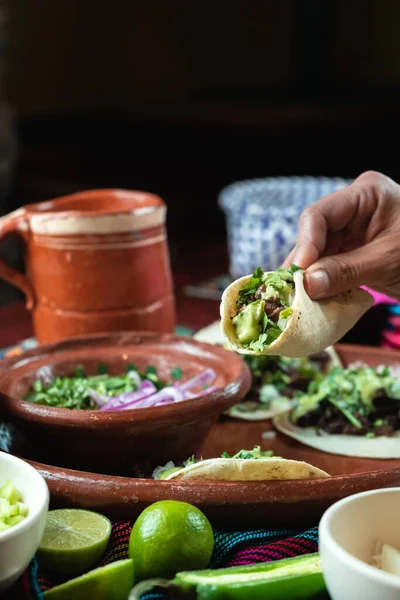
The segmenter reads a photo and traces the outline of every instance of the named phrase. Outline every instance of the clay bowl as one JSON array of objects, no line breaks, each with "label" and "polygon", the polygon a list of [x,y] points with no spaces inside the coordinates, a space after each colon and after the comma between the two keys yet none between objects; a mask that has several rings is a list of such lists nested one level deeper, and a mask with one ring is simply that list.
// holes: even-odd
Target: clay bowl
[{"label": "clay bowl", "polygon": [[[195,453],[211,428],[222,413],[242,399],[251,386],[250,372],[240,357],[219,347],[171,334],[128,333],[98,334],[88,337],[71,339],[60,343],[40,346],[21,355],[2,361],[0,369],[0,414],[18,428],[35,448],[38,456],[59,466],[93,470],[98,472],[131,473],[134,465],[145,463],[152,465],[181,460]],[[71,374],[77,365],[82,365],[88,374],[95,374],[98,363],[107,364],[110,374],[124,373],[131,362],[141,369],[154,364],[161,379],[169,379],[173,367],[182,367],[184,381],[210,367],[217,372],[215,384],[219,389],[209,394],[174,404],[149,408],[119,411],[75,410],[38,405],[22,400],[37,378]]]}]

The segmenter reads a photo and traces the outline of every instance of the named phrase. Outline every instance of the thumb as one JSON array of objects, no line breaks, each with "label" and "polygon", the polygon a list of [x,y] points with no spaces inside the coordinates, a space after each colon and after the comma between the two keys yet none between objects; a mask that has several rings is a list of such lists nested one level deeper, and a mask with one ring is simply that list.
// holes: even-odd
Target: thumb
[{"label": "thumb", "polygon": [[380,286],[382,278],[385,272],[383,255],[377,248],[373,248],[374,244],[370,244],[368,251],[365,246],[351,251],[322,258],[312,265],[305,273],[305,288],[310,297],[317,300],[327,298],[350,289],[353,289],[362,285],[376,286]]}]

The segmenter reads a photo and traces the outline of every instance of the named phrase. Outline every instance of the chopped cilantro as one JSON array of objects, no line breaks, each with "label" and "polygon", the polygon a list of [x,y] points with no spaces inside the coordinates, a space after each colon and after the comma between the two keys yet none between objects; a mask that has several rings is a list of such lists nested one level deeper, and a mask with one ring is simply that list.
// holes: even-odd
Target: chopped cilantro
[{"label": "chopped cilantro", "polygon": [[79,365],[77,366],[76,366],[73,372],[73,376],[76,377],[85,377],[85,374],[83,366]]},{"label": "chopped cilantro", "polygon": [[146,376],[151,375],[156,375],[157,373],[156,367],[151,365],[149,365],[145,370],[145,374]]},{"label": "chopped cilantro", "polygon": [[252,295],[253,296],[262,283],[263,276],[264,274],[262,268],[258,267],[254,272],[252,276],[239,292],[239,296],[236,305],[238,308],[247,303]]},{"label": "chopped cilantro", "polygon": [[274,455],[273,451],[267,450],[263,451],[259,446],[255,446],[252,451],[246,450],[241,450],[232,456],[225,452],[220,457],[227,458],[240,459],[244,460],[251,459],[257,459],[269,457],[275,456]]},{"label": "chopped cilantro", "polygon": [[[341,413],[346,420],[358,429],[380,427],[385,425],[389,422],[384,418],[378,417],[375,405],[375,399],[378,392],[394,402],[398,401],[396,386],[398,380],[390,375],[384,370],[380,371],[371,367],[367,366],[355,369],[336,367],[322,380],[315,380],[309,387],[308,392],[300,394],[295,397],[295,405],[291,413],[291,420],[295,423],[308,414],[315,411],[319,411],[318,420],[327,419],[328,424],[331,416],[335,414],[335,409]],[[390,415],[397,411],[395,403],[392,410],[389,405],[386,414]]]},{"label": "chopped cilantro", "polygon": [[[191,457],[190,457],[183,463],[184,467],[187,467],[192,465],[198,462],[195,458],[193,454]],[[201,458],[200,460],[202,460]]]},{"label": "chopped cilantro", "polygon": [[245,346],[248,349],[257,352],[261,352],[273,342],[281,335],[282,331],[279,327],[274,324],[274,327],[270,327],[263,333],[261,333],[258,339],[251,342]]},{"label": "chopped cilantro", "polygon": [[182,369],[179,367],[174,367],[171,372],[171,376],[174,381],[179,381],[181,378],[182,380],[183,373]]},{"label": "chopped cilantro", "polygon": [[302,268],[292,263],[289,268],[289,271],[293,274],[297,271],[302,270]]},{"label": "chopped cilantro", "polygon": [[164,388],[168,383],[160,379],[154,366],[149,366],[144,374],[131,365],[127,369],[127,373],[116,376],[108,376],[108,366],[100,363],[97,367],[97,374],[92,376],[85,374],[83,367],[79,365],[75,368],[70,376],[59,376],[48,382],[38,379],[34,381],[24,400],[47,406],[74,409],[86,409],[93,410],[99,407],[92,397],[93,392],[101,397],[109,398],[115,396],[136,391],[138,384],[129,374],[133,370],[137,371],[139,378],[151,380],[158,390]]}]

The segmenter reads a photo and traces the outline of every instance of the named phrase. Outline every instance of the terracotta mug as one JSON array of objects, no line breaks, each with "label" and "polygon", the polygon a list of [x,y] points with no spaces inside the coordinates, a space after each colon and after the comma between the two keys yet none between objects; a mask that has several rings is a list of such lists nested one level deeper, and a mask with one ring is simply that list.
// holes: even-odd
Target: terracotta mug
[{"label": "terracotta mug", "polygon": [[48,201],[28,205],[0,219],[0,238],[15,233],[21,235],[26,244],[26,277],[0,261],[0,276],[23,291],[26,296],[28,309],[32,310],[35,333],[39,343],[54,342],[65,338],[98,332],[130,330],[172,332],[175,326],[175,307],[165,226],[166,206],[159,196],[137,191],[111,190],[94,190],[78,193]]}]

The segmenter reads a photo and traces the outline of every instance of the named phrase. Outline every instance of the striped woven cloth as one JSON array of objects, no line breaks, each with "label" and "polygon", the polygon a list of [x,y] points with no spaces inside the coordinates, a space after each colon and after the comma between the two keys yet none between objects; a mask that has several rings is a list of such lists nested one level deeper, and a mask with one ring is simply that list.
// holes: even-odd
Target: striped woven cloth
[{"label": "striped woven cloth", "polygon": [[387,323],[382,333],[381,342],[382,347],[392,348],[393,349],[400,349],[400,303],[396,300],[378,292],[376,292],[366,287],[364,287],[374,298],[374,305],[386,305],[388,314]]},{"label": "striped woven cloth", "polygon": [[[215,541],[214,551],[210,564],[210,568],[245,565],[291,557],[318,551],[318,531],[315,527],[304,532],[288,529],[261,529],[241,532],[237,531],[215,531],[214,537]],[[53,575],[41,568],[35,558],[14,589],[15,597],[21,600],[43,600],[43,592],[53,586],[66,580],[55,579]],[[128,557],[128,542],[133,522],[114,522],[108,551],[107,551],[101,564],[105,565],[111,562]],[[165,598],[162,594],[152,594],[143,595],[143,600]]]}]

